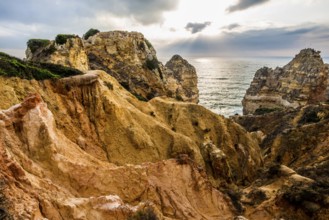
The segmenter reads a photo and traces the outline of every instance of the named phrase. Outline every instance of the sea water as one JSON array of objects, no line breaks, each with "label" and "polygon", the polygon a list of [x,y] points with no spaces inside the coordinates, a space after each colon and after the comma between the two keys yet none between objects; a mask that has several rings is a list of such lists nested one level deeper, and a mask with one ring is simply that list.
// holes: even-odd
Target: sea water
[{"label": "sea water", "polygon": [[236,114],[242,114],[242,101],[246,91],[248,89],[256,71],[265,66],[272,68],[279,66],[281,67],[287,64],[292,58],[229,58],[207,57],[188,57],[187,59],[196,69],[198,76],[199,100],[199,104],[216,113],[227,117]]}]

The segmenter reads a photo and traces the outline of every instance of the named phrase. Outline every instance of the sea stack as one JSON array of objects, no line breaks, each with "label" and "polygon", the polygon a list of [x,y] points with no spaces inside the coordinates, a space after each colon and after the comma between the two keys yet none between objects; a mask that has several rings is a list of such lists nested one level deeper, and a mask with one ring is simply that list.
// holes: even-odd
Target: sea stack
[{"label": "sea stack", "polygon": [[259,69],[256,73],[252,82],[243,99],[243,114],[260,114],[264,112],[268,112],[283,109],[300,107],[309,104],[323,102],[327,102],[329,99],[329,81],[328,66],[323,61],[320,55],[320,52],[313,49],[303,49],[296,55],[294,59],[282,68],[278,67],[274,70],[266,67]]}]

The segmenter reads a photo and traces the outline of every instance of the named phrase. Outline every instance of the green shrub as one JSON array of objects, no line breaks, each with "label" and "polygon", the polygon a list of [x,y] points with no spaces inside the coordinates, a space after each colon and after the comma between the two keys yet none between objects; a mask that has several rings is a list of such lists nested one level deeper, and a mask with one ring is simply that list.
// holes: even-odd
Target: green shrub
[{"label": "green shrub", "polygon": [[148,48],[154,48],[152,44],[150,43],[151,42],[146,39],[145,40],[146,45],[147,43]]},{"label": "green shrub", "polygon": [[259,108],[257,109],[256,109],[254,114],[257,115],[262,115],[277,111],[281,110],[278,108]]},{"label": "green shrub", "polygon": [[90,29],[83,35],[83,39],[87,40],[89,37],[93,36],[101,31],[99,31],[99,30],[91,28],[92,29]]},{"label": "green shrub", "polygon": [[62,34],[58,34],[55,39],[55,41],[56,43],[61,45],[66,43],[68,39],[72,38],[76,38],[77,37],[76,35]]},{"label": "green shrub", "polygon": [[19,59],[8,55],[4,53],[0,52],[0,75],[8,77],[19,77],[25,79],[33,79],[40,80],[58,78],[70,76],[75,75],[84,74],[80,71],[72,68],[66,67],[59,65],[46,63],[28,62]]},{"label": "green shrub", "polygon": [[176,93],[176,98],[175,96],[176,100],[180,101],[184,101],[182,96],[177,94]]},{"label": "green shrub", "polygon": [[317,123],[318,122],[322,119],[320,118],[319,118],[316,110],[311,110],[306,112],[305,112],[299,121],[299,125],[300,124]]},{"label": "green shrub", "polygon": [[68,77],[71,76],[77,75],[81,75],[84,73],[80,71],[80,70],[69,67],[66,67],[61,65],[49,63],[43,63],[33,62],[31,64],[41,69],[45,69],[49,71],[57,76],[56,78]]},{"label": "green shrub", "polygon": [[263,190],[259,189],[254,189],[252,190],[248,193],[246,197],[250,199],[252,204],[254,205],[258,205],[262,203],[264,201],[268,199],[266,194]]},{"label": "green shrub", "polygon": [[136,93],[131,93],[139,100],[145,102],[149,101],[141,95]]},{"label": "green shrub", "polygon": [[113,84],[111,82],[107,82],[105,81],[104,83],[105,87],[106,85],[109,90],[113,90]]},{"label": "green shrub", "polygon": [[228,190],[225,190],[225,192],[229,197],[230,198],[232,203],[236,210],[239,214],[243,213],[244,209],[242,205],[240,199],[241,201],[242,193],[239,191],[235,191],[230,189],[226,189]]},{"label": "green shrub", "polygon": [[33,53],[40,48],[42,48],[48,46],[50,44],[50,40],[44,39],[30,39],[29,41],[28,39],[27,45],[30,49],[32,53]]},{"label": "green shrub", "polygon": [[128,218],[128,220],[158,220],[158,218],[154,212],[153,209],[149,208],[146,208],[146,209],[138,211],[135,215]]},{"label": "green shrub", "polygon": [[158,62],[157,58],[153,57],[153,59],[151,60],[147,59],[146,61],[146,65],[149,70],[153,70],[158,68],[159,66],[159,60]]}]

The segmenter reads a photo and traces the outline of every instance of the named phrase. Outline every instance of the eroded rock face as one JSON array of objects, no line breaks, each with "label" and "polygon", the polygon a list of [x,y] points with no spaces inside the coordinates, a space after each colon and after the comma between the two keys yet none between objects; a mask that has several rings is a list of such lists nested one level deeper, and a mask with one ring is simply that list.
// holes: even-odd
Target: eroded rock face
[{"label": "eroded rock face", "polygon": [[30,61],[34,61],[41,62],[58,64],[64,66],[71,67],[80,70],[84,72],[89,69],[88,60],[83,44],[82,40],[78,37],[66,39],[66,43],[62,44],[56,44],[55,41],[51,41],[50,44],[44,47],[41,47],[35,51],[32,52],[29,46],[26,51],[26,59]]},{"label": "eroded rock face", "polygon": [[26,49],[27,60],[54,63],[75,68],[84,71],[89,69],[94,70],[103,70],[117,79],[120,84],[137,97],[143,100],[149,100],[154,97],[163,96],[171,97],[177,100],[198,103],[197,77],[195,69],[187,61],[176,55],[168,63],[166,68],[162,63],[158,61],[155,50],[151,44],[141,33],[121,31],[113,31],[109,32],[101,32],[94,35],[85,40],[80,39],[79,37],[69,38],[65,44],[59,45],[52,41],[49,45],[41,47],[32,53],[31,48]]},{"label": "eroded rock face", "polygon": [[[326,104],[319,104],[315,105],[308,105],[295,109],[274,112],[262,115],[235,116],[235,120],[251,132],[259,131],[264,135],[260,142],[264,156],[265,166],[269,168],[268,172],[260,175],[260,179],[255,181],[250,190],[263,190],[267,197],[258,204],[256,209],[246,206],[252,220],[257,218],[270,219],[277,217],[301,219],[324,219],[328,218],[328,203],[326,202],[328,197],[329,180],[327,174],[329,166],[329,154],[327,148],[329,141],[329,106]],[[245,191],[246,195],[250,193]]]},{"label": "eroded rock face", "polygon": [[173,73],[174,78],[181,84],[181,88],[176,90],[176,96],[180,96],[182,100],[190,101],[191,102],[198,103],[198,94],[199,94],[197,86],[197,82],[198,82],[195,68],[179,55],[175,55],[166,63],[165,67],[172,71]]},{"label": "eroded rock face", "polygon": [[[57,80],[35,81],[21,80],[17,78],[1,78],[0,94],[6,94],[6,98],[0,104],[2,110],[0,114],[0,130],[1,176],[5,181],[3,193],[7,205],[3,205],[8,215],[23,216],[27,219],[37,219],[42,217],[52,219],[123,219],[149,209],[161,219],[231,219],[235,214],[229,198],[214,188],[214,186],[225,186],[230,183],[241,184],[252,181],[262,163],[262,158],[256,141],[239,126],[230,120],[212,113],[199,105],[175,102],[160,98],[153,99],[149,102],[141,102],[123,88],[109,75],[101,71],[92,71],[87,74]],[[22,100],[22,104],[11,107]],[[35,94],[24,100],[30,93]],[[226,172],[222,171],[221,167],[226,167]]]},{"label": "eroded rock face", "polygon": [[328,172],[329,164],[327,147],[329,143],[329,107],[327,103],[328,99],[328,66],[324,64],[318,52],[311,49],[304,49],[291,62],[284,67],[275,69],[263,68],[257,71],[253,82],[244,99],[244,113],[249,115],[231,117],[257,137],[263,151],[265,166],[258,179],[249,187],[241,190],[241,202],[246,210],[245,215],[252,219],[327,219],[329,215],[327,199],[329,195],[327,190],[329,186]]},{"label": "eroded rock face", "polygon": [[257,71],[251,84],[243,100],[243,113],[246,114],[255,114],[253,113],[289,108],[296,108],[308,104],[312,104],[320,102],[325,102],[329,100],[329,81],[328,66],[324,64],[319,52],[312,49],[304,49],[288,64],[282,68],[272,69],[265,67]]},{"label": "eroded rock face", "polygon": [[[250,132],[260,130],[265,136],[261,142],[260,145],[264,152],[267,162],[278,162],[290,166],[295,169],[301,166],[321,163],[328,153],[327,154],[326,149],[324,146],[328,144],[329,130],[328,124],[329,120],[329,106],[325,104],[309,105],[293,110],[280,111],[258,116],[254,116],[250,115],[246,116],[235,117],[235,120],[243,126]],[[310,157],[314,158],[310,161]]]},{"label": "eroded rock face", "polygon": [[[154,162],[169,158],[174,158],[180,154],[187,154],[202,167],[206,167],[211,176],[215,177],[214,184],[216,185],[233,180],[236,184],[252,180],[258,166],[262,164],[261,154],[256,141],[239,126],[230,120],[212,113],[201,106],[181,103],[159,98],[153,99],[149,102],[140,102],[132,95],[124,90],[113,78],[101,71],[90,71],[88,74],[66,78],[55,81],[44,81],[41,85],[36,81],[26,81],[13,78],[3,79],[7,86],[0,88],[1,94],[7,94],[8,99],[4,99],[1,105],[7,108],[23,99],[29,93],[40,93],[55,117],[57,128],[63,131],[68,139],[76,143],[86,152],[101,160],[123,165],[128,163],[139,164],[145,162]],[[221,160],[216,161],[217,166],[221,162],[223,166],[228,166],[231,175],[229,179],[224,173],[220,174],[219,169],[215,168],[210,156],[217,148],[226,156]],[[212,149],[204,150],[205,146],[211,143]]]},{"label": "eroded rock face", "polygon": [[146,40],[142,34],[135,32],[113,31],[115,32],[105,32],[99,33],[88,39],[85,44],[86,49],[90,64],[90,68],[94,70],[103,70],[117,79],[119,83],[134,94],[145,99],[150,99],[157,96],[167,95],[164,83],[163,69],[157,59],[155,50],[150,43]]}]

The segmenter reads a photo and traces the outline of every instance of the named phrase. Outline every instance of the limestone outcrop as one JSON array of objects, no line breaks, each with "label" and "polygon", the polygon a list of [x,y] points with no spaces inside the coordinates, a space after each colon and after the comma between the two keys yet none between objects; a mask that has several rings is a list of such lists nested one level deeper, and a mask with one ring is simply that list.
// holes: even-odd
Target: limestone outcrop
[{"label": "limestone outcrop", "polygon": [[304,49],[289,63],[282,68],[273,69],[265,67],[257,71],[251,84],[242,102],[243,106],[243,114],[250,114],[266,112],[280,109],[295,108],[308,104],[312,104],[322,102],[327,102],[329,99],[329,79],[328,66],[323,61],[320,55],[320,52],[312,49]]},{"label": "limestone outcrop", "polygon": [[328,190],[329,186],[328,171],[329,165],[327,148],[329,141],[328,71],[328,65],[324,64],[318,52],[312,49],[305,49],[300,52],[291,62],[284,67],[275,69],[263,68],[257,71],[253,81],[244,98],[244,116],[233,115],[232,119],[239,123],[257,139],[263,152],[265,168],[260,171],[259,178],[253,182],[250,186],[239,191],[239,200],[235,205],[245,210],[244,215],[251,219],[329,219],[328,202],[329,195]]},{"label": "limestone outcrop", "polygon": [[195,104],[178,102],[164,98],[155,98],[148,102],[139,101],[135,96],[125,90],[113,77],[102,71],[91,71],[86,74],[66,78],[40,81],[0,77],[0,93],[4,98],[0,103],[0,157],[2,200],[0,205],[5,215],[17,218],[22,216],[27,219],[126,219],[135,215],[155,215],[159,219],[232,219],[236,214],[229,197],[216,189],[233,185],[246,184],[252,182],[263,162],[257,142],[240,126],[231,120],[215,114]]},{"label": "limestone outcrop", "polygon": [[307,105],[297,109],[273,112],[268,114],[253,116],[255,115],[240,116],[236,116],[234,120],[251,132],[261,131],[263,138],[260,144],[264,154],[266,163],[271,163],[275,162],[284,164],[295,169],[305,166],[313,166],[326,161],[329,156],[325,146],[327,146],[329,142],[329,106],[326,104],[318,104],[316,105]]},{"label": "limestone outcrop", "polygon": [[56,43],[55,41],[51,41],[47,44],[39,47],[33,48],[33,46],[27,47],[26,52],[26,58],[28,61],[32,61],[48,63],[52,63],[77,69],[84,72],[89,69],[88,60],[83,44],[82,40],[77,36],[65,39],[65,42]]},{"label": "limestone outcrop", "polygon": [[234,119],[249,131],[260,134],[260,146],[263,152],[266,169],[254,183],[248,188],[243,190],[242,202],[245,206],[246,211],[245,215],[252,219],[270,219],[282,217],[286,219],[327,219],[329,216],[327,199],[329,196],[328,190],[329,186],[329,181],[327,173],[329,166],[329,154],[327,148],[329,141],[329,106],[326,104],[319,104],[315,105],[308,105],[294,109],[283,110],[261,115],[257,115],[235,116]]},{"label": "limestone outcrop", "polygon": [[78,145],[67,139],[63,133],[57,129],[53,115],[39,95],[33,94],[26,98],[22,103],[0,112],[0,138],[2,194],[1,200],[5,201],[6,211],[2,209],[8,217],[31,219],[125,219],[129,217],[147,212],[162,219],[185,219],[189,218],[222,219],[227,219],[233,215],[232,207],[224,194],[214,189],[199,170],[196,165],[190,162],[179,165],[175,159],[137,165],[117,166],[113,164],[101,161],[83,151]]},{"label": "limestone outcrop", "polygon": [[101,32],[94,35],[85,40],[83,40],[78,37],[68,37],[65,44],[59,44],[54,41],[36,48],[28,47],[26,52],[27,60],[60,64],[78,69],[84,71],[89,69],[94,70],[103,70],[112,76],[116,78],[121,85],[137,97],[143,100],[149,100],[154,97],[163,96],[171,97],[181,101],[185,101],[197,103],[198,99],[197,78],[195,68],[185,60],[178,56],[174,56],[172,60],[168,63],[168,68],[158,61],[155,50],[151,44],[141,33],[121,31],[113,31],[109,32]]},{"label": "limestone outcrop", "polygon": [[195,68],[179,55],[175,55],[166,63],[165,67],[173,72],[173,74],[174,78],[178,81],[181,86],[181,87],[176,90],[176,97],[180,97],[180,99],[185,100],[196,103],[198,103],[198,95],[199,93],[197,85],[198,82],[197,75]]}]

